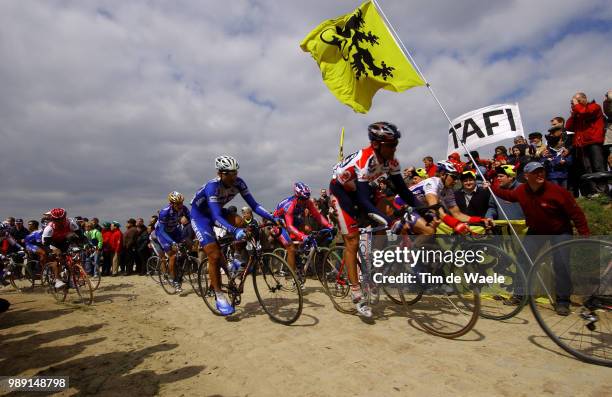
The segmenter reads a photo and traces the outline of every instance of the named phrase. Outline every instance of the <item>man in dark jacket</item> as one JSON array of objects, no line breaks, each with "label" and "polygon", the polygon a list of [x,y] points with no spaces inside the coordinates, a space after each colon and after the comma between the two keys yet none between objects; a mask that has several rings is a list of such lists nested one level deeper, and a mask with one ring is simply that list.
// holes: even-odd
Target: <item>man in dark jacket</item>
[{"label": "man in dark jacket", "polygon": [[136,227],[136,219],[130,218],[126,224],[126,230],[123,236],[123,256],[121,264],[125,275],[130,275],[134,270],[133,268],[135,263],[137,262],[136,241],[138,236],[138,230]]},{"label": "man in dark jacket", "polygon": [[490,193],[488,189],[483,189],[477,186],[476,181],[476,175],[474,171],[463,171],[460,177],[463,187],[459,190],[455,191],[455,200],[462,213],[471,216],[485,217],[488,207],[490,197]]}]

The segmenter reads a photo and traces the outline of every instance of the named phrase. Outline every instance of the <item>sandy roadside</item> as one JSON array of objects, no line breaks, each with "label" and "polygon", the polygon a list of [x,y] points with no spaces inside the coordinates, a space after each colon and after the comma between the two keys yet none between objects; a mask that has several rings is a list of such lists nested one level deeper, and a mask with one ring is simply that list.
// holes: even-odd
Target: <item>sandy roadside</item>
[{"label": "sandy roadside", "polygon": [[192,291],[181,296],[168,296],[148,278],[133,276],[105,279],[95,295],[95,305],[85,308],[56,303],[49,294],[18,294],[7,288],[0,290],[0,296],[11,301],[11,309],[0,316],[0,375],[64,375],[70,377],[70,388],[63,395],[143,396],[148,395],[191,396],[240,396],[295,395],[299,396],[354,395],[501,395],[505,396],[550,395],[608,396],[610,391],[610,369],[582,363],[563,352],[543,334],[528,309],[504,323],[480,319],[474,330],[459,340],[447,340],[426,334],[411,325],[409,317],[396,315],[391,305],[383,302],[377,310],[377,319],[369,325],[356,317],[337,313],[315,282],[309,279],[303,315],[296,324],[288,327],[272,323],[258,305],[250,283],[237,316],[227,319],[213,316]]}]

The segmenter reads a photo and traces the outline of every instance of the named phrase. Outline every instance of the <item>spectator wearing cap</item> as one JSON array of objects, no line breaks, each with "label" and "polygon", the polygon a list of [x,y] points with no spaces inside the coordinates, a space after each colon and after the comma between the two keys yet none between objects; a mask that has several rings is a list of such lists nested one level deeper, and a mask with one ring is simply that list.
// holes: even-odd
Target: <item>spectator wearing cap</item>
[{"label": "spectator wearing cap", "polygon": [[549,135],[546,135],[547,145],[546,149],[542,154],[540,161],[545,167],[546,171],[547,179],[552,182],[567,189],[568,185],[567,182],[568,180],[569,170],[572,164],[573,158],[571,155],[566,155],[568,152],[564,145],[560,130],[551,132]]},{"label": "spectator wearing cap", "polygon": [[456,202],[461,212],[470,216],[485,217],[488,207],[490,196],[489,190],[477,186],[476,181],[476,175],[474,171],[469,170],[461,172],[460,179],[462,184],[462,188],[454,192]]},{"label": "spectator wearing cap", "polygon": [[[525,215],[528,228],[527,235],[540,235],[540,239],[527,238],[522,242],[532,258],[537,257],[538,252],[548,241],[552,245],[568,240],[573,233],[572,224],[577,228],[579,235],[588,236],[590,232],[585,215],[570,192],[555,184],[546,180],[544,166],[538,162],[530,162],[524,168],[526,183],[519,185],[515,190],[501,189],[498,182],[492,185],[493,193],[505,200],[519,203]],[[556,292],[556,310],[558,315],[568,315],[572,287],[569,263],[569,253],[560,251],[553,258],[553,264]]]},{"label": "spectator wearing cap", "polygon": [[433,161],[433,157],[429,156],[425,156],[427,157],[424,157],[422,161],[423,161],[424,167],[428,175],[428,177],[432,177],[436,175],[437,170],[437,166],[435,165]]},{"label": "spectator wearing cap", "polygon": [[546,150],[546,146],[543,142],[543,137],[541,133],[536,131],[529,134],[529,142],[531,146],[533,149],[533,157],[537,159],[539,159],[542,155],[542,153]]},{"label": "spectator wearing cap", "polygon": [[454,152],[448,156],[448,160],[453,164],[459,173],[461,173],[465,167],[465,163],[461,161],[460,153]]},{"label": "spectator wearing cap", "polygon": [[24,242],[25,237],[29,234],[29,232],[24,226],[24,224],[23,219],[19,218],[17,219],[16,219],[14,223],[14,227],[11,233],[13,237],[20,245],[25,246],[25,240]]},{"label": "spectator wearing cap", "polygon": [[117,276],[119,270],[121,258],[122,243],[122,239],[123,235],[120,229],[120,223],[116,221],[113,221],[110,228],[112,233],[110,242],[112,251],[112,276]]},{"label": "spectator wearing cap", "polygon": [[[582,168],[581,174],[586,174],[605,171],[605,161],[603,155],[604,129],[604,116],[601,107],[594,101],[588,102],[586,94],[579,92],[572,97],[571,104],[571,114],[566,123],[566,129],[575,133],[574,142],[576,153],[575,161]],[[605,183],[589,180],[584,183],[587,195],[596,196],[605,192],[606,188]]]},{"label": "spectator wearing cap", "polygon": [[527,144],[527,142],[523,136],[519,135],[515,137],[513,141],[514,143],[514,145],[523,144]]},{"label": "spectator wearing cap", "polygon": [[[516,173],[512,165],[501,165],[495,168],[496,176],[496,181],[500,189],[514,190],[519,186],[519,182],[516,179]],[[519,202],[511,202],[498,197],[498,200],[502,208],[509,220],[521,220],[525,218]],[[504,218],[492,195],[489,200],[488,207],[485,217],[497,220]]]},{"label": "spectator wearing cap", "polygon": [[134,270],[134,266],[136,263],[137,256],[136,247],[136,242],[138,234],[138,230],[136,227],[136,219],[131,218],[126,221],[126,230],[123,234],[122,245],[122,255],[121,266],[122,272],[126,275],[131,275]]},{"label": "spectator wearing cap", "polygon": [[111,229],[111,222],[104,222],[102,225],[102,229],[101,233],[103,242],[103,276],[109,276],[111,273],[111,268],[113,256],[114,254],[112,246],[112,242],[113,232]]}]

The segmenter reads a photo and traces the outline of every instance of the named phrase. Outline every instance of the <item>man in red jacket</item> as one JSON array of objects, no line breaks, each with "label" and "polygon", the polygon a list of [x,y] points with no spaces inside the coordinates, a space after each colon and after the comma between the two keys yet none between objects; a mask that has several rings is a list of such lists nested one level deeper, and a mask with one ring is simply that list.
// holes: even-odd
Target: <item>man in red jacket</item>
[{"label": "man in red jacket", "polygon": [[120,264],[120,258],[121,254],[122,244],[123,235],[120,229],[120,223],[116,221],[111,223],[111,231],[112,231],[110,244],[113,253],[112,266],[112,276],[117,276]]},{"label": "man in red jacket", "polygon": [[103,276],[110,276],[112,260],[113,255],[112,242],[111,243],[113,233],[110,229],[112,224],[109,222],[104,222],[102,226],[101,232],[103,241],[103,273],[102,271]]},{"label": "man in red jacket", "polygon": [[[553,245],[569,239],[573,233],[572,222],[581,236],[589,236],[590,232],[585,215],[570,192],[560,186],[546,180],[544,165],[538,162],[529,162],[524,168],[526,183],[519,185],[515,190],[501,189],[496,182],[492,187],[494,194],[507,201],[519,203],[524,213],[528,228],[528,236],[540,235],[540,238],[530,237],[525,238],[523,242],[527,250],[533,258],[537,257],[538,250],[543,247],[547,240]],[[556,296],[556,313],[565,316],[570,314],[569,308],[572,286],[569,262],[570,254],[565,250],[557,250],[553,258],[553,266],[555,274]]]},{"label": "man in red jacket", "polygon": [[[584,93],[580,92],[574,95],[571,101],[571,114],[566,123],[566,130],[575,132],[574,143],[577,163],[583,168],[581,174],[587,173],[602,172],[606,170],[603,153],[604,131],[604,117],[601,107],[594,101],[588,102],[587,97]],[[590,180],[587,184],[587,190],[590,195],[599,195],[605,193],[606,187],[605,183],[595,183]]]}]

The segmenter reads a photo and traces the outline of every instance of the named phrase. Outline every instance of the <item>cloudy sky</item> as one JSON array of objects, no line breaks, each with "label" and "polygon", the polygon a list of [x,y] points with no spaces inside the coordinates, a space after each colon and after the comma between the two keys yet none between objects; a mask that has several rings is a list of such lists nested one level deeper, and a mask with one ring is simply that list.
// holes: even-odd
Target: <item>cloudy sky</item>
[{"label": "cloudy sky", "polygon": [[[54,206],[66,206],[70,215],[97,216],[104,220],[150,215],[164,205],[168,190],[179,190],[189,197],[214,174],[213,158],[220,153],[236,156],[241,164],[240,172],[257,199],[270,209],[290,191],[292,181],[303,180],[316,190],[328,183],[337,154],[340,128],[346,127],[345,154],[366,145],[365,127],[372,121],[387,120],[396,123],[404,134],[398,153],[402,166],[420,165],[422,156],[445,157],[447,122],[424,86],[400,94],[380,91],[369,114],[360,115],[336,101],[323,84],[315,61],[298,47],[303,37],[322,21],[350,12],[361,3],[354,1],[297,0],[165,1],[37,1],[3,0],[0,9],[0,215],[31,218]],[[380,0],[379,2],[452,117],[480,107],[503,102],[519,102],[525,131],[546,130],[551,116],[569,116],[569,98],[578,90],[601,103],[604,93],[612,87],[612,3],[608,0],[420,1]]]}]

